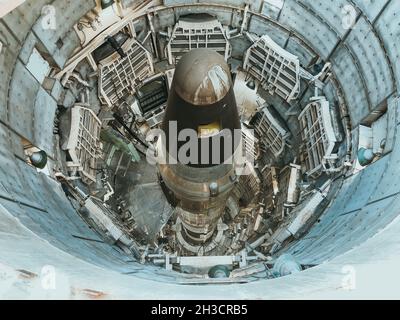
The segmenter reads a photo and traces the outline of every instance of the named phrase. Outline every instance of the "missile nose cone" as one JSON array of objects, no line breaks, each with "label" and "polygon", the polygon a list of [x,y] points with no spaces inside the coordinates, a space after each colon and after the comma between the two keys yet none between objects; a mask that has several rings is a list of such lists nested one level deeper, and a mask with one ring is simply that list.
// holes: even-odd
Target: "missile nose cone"
[{"label": "missile nose cone", "polygon": [[[166,150],[171,157],[181,163],[191,166],[209,167],[221,164],[230,159],[240,143],[240,139],[234,139],[235,129],[240,129],[240,123],[229,66],[221,55],[211,49],[195,49],[182,56],[176,68],[168,100],[162,128],[168,138],[165,142]],[[178,158],[178,154],[189,154],[184,161]],[[192,139],[183,139],[189,134],[187,129],[190,129]],[[188,148],[189,152],[183,152]]]},{"label": "missile nose cone", "polygon": [[229,91],[232,85],[232,81],[229,68],[223,57],[215,51],[207,49],[194,49],[182,57],[176,69],[174,79],[174,87],[177,93],[182,99],[191,104],[200,106],[213,104],[223,99]]}]

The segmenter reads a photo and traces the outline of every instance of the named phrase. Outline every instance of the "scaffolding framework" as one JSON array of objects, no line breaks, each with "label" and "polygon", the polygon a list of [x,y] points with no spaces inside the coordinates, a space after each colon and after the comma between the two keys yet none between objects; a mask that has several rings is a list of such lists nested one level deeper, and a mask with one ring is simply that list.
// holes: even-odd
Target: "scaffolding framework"
[{"label": "scaffolding framework", "polygon": [[133,95],[136,91],[136,86],[154,73],[151,54],[139,43],[133,39],[128,39],[122,48],[126,56],[122,58],[117,52],[100,62],[99,75],[99,85],[100,99],[111,107],[121,102],[128,95]]},{"label": "scaffolding framework", "polygon": [[242,133],[242,146],[243,152],[247,159],[251,159],[256,160],[259,158],[259,149],[258,144],[259,142],[255,135],[255,134],[254,130],[247,128],[247,126],[243,124],[241,129]]},{"label": "scaffolding framework", "polygon": [[246,53],[244,61],[244,69],[246,70],[261,83],[262,87],[270,93],[271,95],[276,94],[288,102],[297,98],[300,91],[300,63],[298,57],[286,51],[277,44],[268,36],[264,35],[251,46]]},{"label": "scaffolding framework", "polygon": [[280,124],[275,118],[269,110],[268,107],[265,107],[253,117],[252,123],[256,133],[259,138],[260,145],[261,151],[265,151],[269,150],[275,157],[279,157],[283,152],[286,145],[286,141],[289,136],[289,134]]},{"label": "scaffolding framework", "polygon": [[317,176],[324,170],[329,170],[332,165],[332,160],[335,160],[338,156],[333,152],[337,141],[333,127],[332,118],[330,112],[329,102],[323,97],[319,97],[318,99],[308,104],[299,116],[299,120],[302,138],[305,149],[305,157],[304,159],[308,175],[312,177]]},{"label": "scaffolding framework", "polygon": [[68,171],[73,175],[79,173],[83,182],[89,184],[96,182],[96,170],[97,160],[102,156],[102,145],[100,141],[101,122],[97,117],[93,111],[85,107],[76,105],[71,110],[71,123],[70,132],[66,148],[70,156],[71,160],[67,162]]},{"label": "scaffolding framework", "polygon": [[206,48],[214,50],[222,55],[227,61],[231,53],[231,48],[224,29],[220,22],[216,18],[211,19],[208,17],[203,20],[189,20],[181,19],[174,27],[167,46],[167,52],[170,65],[171,64],[177,64],[181,56],[193,49],[202,48]]}]

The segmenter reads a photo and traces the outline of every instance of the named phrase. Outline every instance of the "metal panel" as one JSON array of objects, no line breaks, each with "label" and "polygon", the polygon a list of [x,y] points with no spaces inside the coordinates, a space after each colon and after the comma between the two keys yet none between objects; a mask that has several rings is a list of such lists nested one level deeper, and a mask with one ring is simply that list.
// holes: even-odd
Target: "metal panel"
[{"label": "metal panel", "polygon": [[342,17],[344,17],[343,8],[351,3],[347,0],[322,1],[308,0],[303,0],[301,1],[295,1],[300,5],[307,10],[308,14],[307,16],[314,15],[319,21],[319,23],[325,25],[334,32],[339,38],[343,37],[347,30],[342,26]]},{"label": "metal panel", "polygon": [[263,0],[263,5],[261,9],[261,13],[264,15],[269,17],[275,20],[277,20],[279,16],[279,14],[283,6],[284,0],[265,0],[264,2]]},{"label": "metal panel", "polygon": [[177,7],[175,9],[175,14],[178,20],[181,16],[191,14],[200,14],[205,13],[210,15],[216,17],[221,24],[225,26],[230,25],[232,17],[232,9],[228,7],[218,6],[214,6],[205,4],[199,5],[200,6]]},{"label": "metal panel", "polygon": [[364,77],[372,107],[373,109],[392,93],[393,89],[393,85],[390,70],[386,58],[386,54],[383,50],[380,41],[376,36],[371,26],[364,18],[360,18],[357,22],[346,40],[346,44],[354,53],[358,60],[362,71],[362,77]]},{"label": "metal panel", "polygon": [[297,38],[291,37],[290,37],[286,45],[285,49],[298,57],[301,65],[305,67],[306,67],[310,64],[312,59],[314,58],[314,54],[304,47],[302,45],[298,40]]},{"label": "metal panel", "polygon": [[4,120],[7,119],[7,100],[9,87],[9,83],[17,57],[17,53],[19,49],[19,45],[17,41],[0,22],[0,41],[2,44],[2,48],[0,52],[0,119]]},{"label": "metal panel", "polygon": [[37,39],[33,32],[30,32],[27,37],[23,45],[19,55],[20,60],[26,65],[28,63],[29,59],[31,56],[34,48],[38,40]]},{"label": "metal panel", "polygon": [[52,156],[54,152],[54,143],[53,139],[54,133],[53,134],[55,112],[57,108],[57,104],[55,100],[41,87],[36,98],[34,109],[34,142],[35,146],[45,151],[48,155]]},{"label": "metal panel", "polygon": [[392,62],[391,67],[393,68],[395,75],[397,79],[397,87],[400,87],[400,65],[397,61],[399,60],[400,56],[400,33],[395,30],[399,30],[398,29],[400,22],[400,15],[396,13],[400,12],[400,1],[391,1],[381,15],[377,21],[374,26],[379,33],[381,37],[385,47],[388,56]]},{"label": "metal panel", "polygon": [[35,99],[40,87],[39,83],[36,80],[20,62],[17,62],[10,85],[9,100],[9,118],[10,124],[17,132],[31,141],[33,141],[34,135],[33,129],[34,107]]},{"label": "metal panel", "polygon": [[395,143],[396,137],[399,132],[399,127],[397,126],[400,122],[400,99],[398,98],[393,98],[388,101],[387,119],[388,120],[387,127],[387,134],[385,146],[384,153],[387,153],[392,151]]},{"label": "metal panel", "polygon": [[45,78],[48,74],[50,70],[50,65],[41,55],[35,47],[26,65],[27,70],[31,73],[40,84],[42,84]]},{"label": "metal panel", "polygon": [[380,202],[369,205],[357,212],[346,216],[342,216],[338,218],[339,222],[336,228],[333,226],[329,230],[325,236],[324,241],[319,243],[320,250],[315,250],[313,251],[302,259],[307,263],[314,264],[318,264],[344,253],[349,250],[362,243],[375,234],[381,228],[395,218],[396,214],[390,213],[383,213],[389,208],[393,201],[393,199],[385,199]]},{"label": "metal panel", "polygon": [[259,36],[266,35],[270,36],[272,40],[282,47],[284,47],[289,37],[289,33],[283,29],[279,28],[275,25],[257,16],[251,16],[248,27],[248,31],[256,34]]},{"label": "metal panel", "polygon": [[[328,25],[315,16],[297,1],[293,0],[286,0],[281,12],[279,22],[291,28],[296,32],[304,37],[308,42],[313,44],[314,47],[323,58],[327,58],[335,47],[339,39],[338,33],[334,31],[332,26]],[[332,7],[330,10],[331,14],[333,13]],[[322,1],[318,3],[322,6]],[[325,2],[331,4],[334,2]],[[337,19],[334,24],[337,25]]]},{"label": "metal panel", "polygon": [[34,23],[40,18],[42,11],[43,6],[50,4],[53,0],[35,0],[34,6],[31,1],[25,1],[25,2],[2,18],[16,36],[18,40],[22,43],[26,38],[26,36],[29,32]]},{"label": "metal panel", "polygon": [[340,46],[332,57],[333,69],[339,82],[344,91],[353,127],[357,126],[370,113],[368,97],[365,91],[362,75],[360,74],[350,53],[345,46]]},{"label": "metal panel", "polygon": [[373,22],[384,7],[386,3],[392,1],[390,0],[378,0],[380,1],[374,0],[352,0],[353,3],[362,11],[364,15],[366,15],[369,20],[369,21]]},{"label": "metal panel", "polygon": [[0,125],[0,198],[8,199],[10,201],[20,202],[33,207],[42,208],[42,206],[35,198],[33,190],[35,190],[35,186],[32,188],[26,188],[27,183],[24,179],[22,172],[18,164],[22,163],[28,168],[33,169],[19,159],[15,158],[9,146],[10,141],[7,130],[4,126]]},{"label": "metal panel", "polygon": [[[383,176],[378,189],[374,195],[371,199],[371,201],[375,201],[382,198],[392,196],[399,192],[400,192],[400,179],[394,178],[395,177],[400,177],[400,140],[397,135],[393,149],[392,153],[388,155],[390,158],[390,162],[388,166],[384,176]],[[397,130],[400,129],[398,125]]]}]

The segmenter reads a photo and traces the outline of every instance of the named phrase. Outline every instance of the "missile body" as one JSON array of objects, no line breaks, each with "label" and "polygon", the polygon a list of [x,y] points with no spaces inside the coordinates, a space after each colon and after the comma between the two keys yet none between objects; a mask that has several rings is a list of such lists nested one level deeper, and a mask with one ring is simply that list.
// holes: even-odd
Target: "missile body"
[{"label": "missile body", "polygon": [[204,49],[195,49],[183,56],[177,65],[172,83],[164,120],[162,126],[166,138],[163,144],[165,152],[168,157],[167,163],[159,164],[161,179],[175,200],[177,216],[177,222],[182,226],[177,232],[178,240],[184,243],[188,250],[193,252],[197,250],[198,246],[203,246],[217,235],[217,226],[224,212],[227,201],[236,179],[233,155],[240,144],[240,124],[229,67],[221,55],[212,50]]}]

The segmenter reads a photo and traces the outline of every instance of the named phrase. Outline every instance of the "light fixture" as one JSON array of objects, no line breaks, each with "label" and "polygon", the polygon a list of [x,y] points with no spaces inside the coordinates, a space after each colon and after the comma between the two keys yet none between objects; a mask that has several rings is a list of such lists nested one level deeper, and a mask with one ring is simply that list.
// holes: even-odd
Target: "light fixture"
[{"label": "light fixture", "polygon": [[246,84],[247,87],[252,90],[255,90],[256,86],[255,82],[253,81],[255,80],[249,80]]},{"label": "light fixture", "polygon": [[40,151],[32,154],[29,159],[30,159],[32,165],[37,168],[39,169],[43,169],[46,166],[47,162],[47,155],[45,151]]},{"label": "light fixture", "polygon": [[218,265],[213,267],[209,270],[208,274],[210,278],[228,278],[230,274],[230,272],[227,266],[222,265]]},{"label": "light fixture", "polygon": [[103,10],[113,5],[114,4],[114,0],[101,0],[101,7]]},{"label": "light fixture", "polygon": [[358,160],[361,166],[366,166],[372,162],[375,156],[372,149],[360,148],[357,154]]}]

